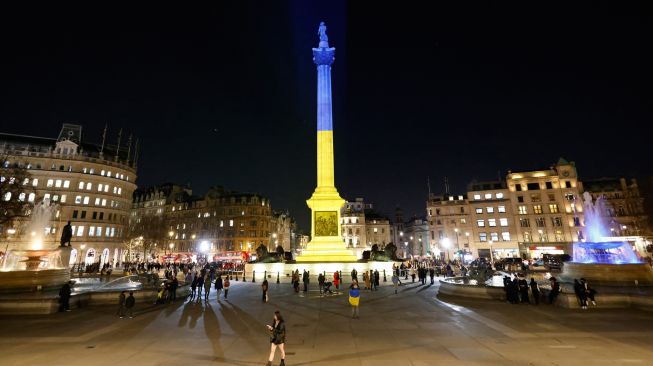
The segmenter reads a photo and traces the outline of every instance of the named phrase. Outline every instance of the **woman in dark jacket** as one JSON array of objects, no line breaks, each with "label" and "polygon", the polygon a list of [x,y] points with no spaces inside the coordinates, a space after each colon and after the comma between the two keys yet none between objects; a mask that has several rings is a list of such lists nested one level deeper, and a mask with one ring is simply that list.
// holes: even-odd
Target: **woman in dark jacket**
[{"label": "woman in dark jacket", "polygon": [[536,305],[539,305],[539,300],[540,294],[539,287],[537,283],[534,279],[535,278],[531,278],[530,282],[530,286],[532,294],[533,297]]},{"label": "woman in dark jacket", "polygon": [[216,299],[219,300],[220,292],[222,291],[223,287],[223,283],[221,275],[218,275],[218,276],[215,281]]},{"label": "woman in dark jacket", "polygon": [[280,351],[281,355],[281,361],[280,366],[285,366],[285,351],[284,347],[285,343],[286,329],[284,320],[279,311],[275,311],[273,320],[272,325],[267,325],[268,330],[270,334],[271,349],[268,364],[266,365],[271,366],[275,355],[276,348],[278,347]]}]

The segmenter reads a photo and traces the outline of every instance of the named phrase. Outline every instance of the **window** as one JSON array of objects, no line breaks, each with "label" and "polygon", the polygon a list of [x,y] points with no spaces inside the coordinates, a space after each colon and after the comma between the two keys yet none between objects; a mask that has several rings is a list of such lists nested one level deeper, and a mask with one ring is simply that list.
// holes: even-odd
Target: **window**
[{"label": "window", "polygon": [[508,232],[503,232],[501,233],[502,237],[502,240],[505,241],[510,241],[510,233]]},{"label": "window", "polygon": [[527,210],[527,206],[525,205],[521,205],[519,206],[518,207],[518,212],[520,215],[524,215],[528,213]]},{"label": "window", "polygon": [[104,214],[104,212],[100,212],[99,216],[99,220],[103,220]]},{"label": "window", "polygon": [[561,230],[556,230],[555,233],[555,241],[558,242],[563,242],[564,240],[564,236]]},{"label": "window", "polygon": [[78,185],[78,188],[79,190],[83,190],[84,188],[84,182],[80,181]]},{"label": "window", "polygon": [[492,198],[492,194],[491,193],[487,193],[484,195],[485,199],[490,199]]},{"label": "window", "polygon": [[498,241],[499,239],[498,233],[494,232],[492,232],[491,235],[491,240],[494,241]]},{"label": "window", "polygon": [[541,198],[540,194],[532,194],[531,197],[531,202],[541,202]]},{"label": "window", "polygon": [[562,225],[562,221],[561,217],[556,217],[552,218],[552,225],[555,227],[561,227]]},{"label": "window", "polygon": [[97,237],[101,237],[102,235],[102,227],[100,226],[98,226],[96,230],[96,235]]},{"label": "window", "polygon": [[504,194],[500,192],[501,193],[496,193],[496,195],[495,195],[497,199],[502,199],[504,196]]},{"label": "window", "polygon": [[581,226],[580,223],[580,219],[578,217],[574,217],[573,219],[574,223],[574,226],[578,227]]},{"label": "window", "polygon": [[229,220],[229,226],[232,227],[234,226],[234,220]]},{"label": "window", "polygon": [[496,219],[491,218],[493,219],[488,219],[488,226],[492,227],[496,227]]},{"label": "window", "polygon": [[[51,195],[49,193],[45,193],[47,194],[44,194],[44,201],[46,201],[50,200]],[[11,196],[11,192],[7,192],[7,194],[5,196],[5,200],[7,201],[9,200]]]},{"label": "window", "polygon": [[81,204],[82,200],[82,197],[80,196],[76,196],[75,199],[75,204]]},{"label": "window", "polygon": [[500,226],[504,227],[508,226],[508,219],[506,218],[501,218],[499,219],[500,221]]},{"label": "window", "polygon": [[111,171],[107,171],[107,177],[111,177]]},{"label": "window", "polygon": [[47,181],[47,185],[45,186],[49,187],[53,187],[54,183],[54,180],[52,179],[48,179]]},{"label": "window", "polygon": [[98,187],[98,192],[101,192],[103,189],[103,184],[99,183],[97,187]]},{"label": "window", "polygon": [[95,228],[94,226],[90,226],[89,229],[88,236],[94,236],[95,234]]},{"label": "window", "polygon": [[[52,201],[54,202],[58,202],[59,200],[59,195],[55,194],[52,197]],[[24,195],[22,192],[21,194],[24,196]],[[20,195],[19,198],[20,200]]]},{"label": "window", "polygon": [[618,216],[625,216],[626,214],[624,206],[619,206],[617,212],[618,212]]},{"label": "window", "polygon": [[373,232],[376,233],[378,232],[378,229],[377,228],[373,228]]},{"label": "window", "polygon": [[105,171],[103,170],[102,169],[100,174],[101,176],[105,176]]},{"label": "window", "polygon": [[524,201],[524,197],[522,196],[518,196],[517,198],[518,202],[523,203]]},{"label": "window", "polygon": [[520,227],[525,227],[523,228],[530,227],[530,220],[527,218],[521,218],[519,219],[520,225]]},{"label": "window", "polygon": [[67,195],[63,194],[65,195],[61,195],[61,199],[60,201],[61,203],[65,203],[66,201]]},{"label": "window", "polygon": [[552,182],[548,181],[544,184],[546,185],[546,189],[553,189],[553,187]]},{"label": "window", "polygon": [[465,218],[461,218],[460,221],[461,224],[466,224],[466,219]]},{"label": "window", "polygon": [[65,180],[63,183],[63,188],[69,188],[70,186],[70,182],[69,180]]},{"label": "window", "polygon": [[477,226],[480,227],[485,227],[485,221],[483,220],[477,220]]},{"label": "window", "polygon": [[102,206],[106,206],[107,200],[106,199],[102,199],[101,204]]},{"label": "window", "polygon": [[99,206],[101,202],[101,199],[98,197],[96,197],[95,200],[94,204],[96,205],[94,206]]},{"label": "window", "polygon": [[88,182],[86,185],[86,189],[89,190],[93,189],[92,188],[92,183]]},{"label": "window", "polygon": [[95,220],[97,219],[97,211],[93,211],[92,215],[92,219]]},{"label": "window", "polygon": [[22,202],[25,200],[25,193],[21,192],[18,197],[18,200]]},{"label": "window", "polygon": [[86,218],[86,211],[81,211],[81,217],[79,218],[84,219]]},{"label": "window", "polygon": [[541,231],[537,233],[539,233],[539,236],[540,242],[546,242],[548,241],[548,237],[546,233],[547,232]]},{"label": "window", "polygon": [[481,199],[481,195],[479,194],[474,194],[474,200],[479,200]]},{"label": "window", "polygon": [[83,204],[87,205],[88,203],[89,205],[90,198],[89,196],[85,196],[83,200]]},{"label": "window", "polygon": [[487,207],[486,210],[487,213],[494,213],[494,208],[492,207]]},{"label": "window", "polygon": [[516,184],[515,187],[516,191],[522,191],[522,189],[521,184]]},{"label": "window", "polygon": [[572,186],[571,181],[565,181],[565,187],[568,188],[572,188]]},{"label": "window", "polygon": [[530,232],[524,232],[524,242],[532,242],[532,236]]},{"label": "window", "polygon": [[38,179],[36,178],[32,180],[32,186],[34,187],[38,186]]},{"label": "window", "polygon": [[107,185],[106,183],[104,186],[104,192],[108,193],[109,187],[108,183]]},{"label": "window", "polygon": [[483,209],[481,208],[476,208],[476,212],[477,214],[481,214],[483,213]]},{"label": "window", "polygon": [[564,194],[565,198],[569,201],[573,201],[574,200],[574,196],[573,193],[568,193],[570,192]]},{"label": "window", "polygon": [[506,211],[506,210],[505,206],[498,206],[498,212],[501,213],[505,213]]},{"label": "window", "polygon": [[77,232],[76,236],[83,236],[84,232],[84,228],[86,228],[82,225],[83,226],[77,226]]},{"label": "window", "polygon": [[62,185],[62,180],[58,179],[56,180],[55,181],[55,187],[60,188]]},{"label": "window", "polygon": [[539,190],[540,188],[539,183],[528,183],[527,185],[527,189],[530,190]]},{"label": "window", "polygon": [[537,228],[538,227],[545,227],[545,221],[544,217],[537,217],[535,220]]},{"label": "window", "polygon": [[535,214],[542,214],[542,206],[540,205],[533,205],[533,210]]},{"label": "window", "polygon": [[555,201],[555,195],[553,193],[549,193],[548,196],[549,201]]},{"label": "window", "polygon": [[[30,193],[28,197],[28,202],[34,202],[35,198],[35,193]],[[65,195],[64,196],[65,198]]]},{"label": "window", "polygon": [[550,213],[559,213],[557,204],[549,204],[549,209]]},{"label": "window", "polygon": [[73,217],[74,219],[78,217],[78,210],[74,210],[72,215],[72,219]]},{"label": "window", "polygon": [[480,234],[479,232],[479,241],[482,242],[486,242],[487,240],[487,234],[485,232],[481,232]]}]

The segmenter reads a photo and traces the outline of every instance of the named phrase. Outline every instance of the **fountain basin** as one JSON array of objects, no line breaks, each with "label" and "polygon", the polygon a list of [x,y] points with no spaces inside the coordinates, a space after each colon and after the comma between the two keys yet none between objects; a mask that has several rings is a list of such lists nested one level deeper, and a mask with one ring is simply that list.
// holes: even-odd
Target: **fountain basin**
[{"label": "fountain basin", "polygon": [[561,275],[560,276],[563,282],[571,282],[575,279],[585,278],[592,286],[621,286],[625,287],[648,286],[653,286],[653,269],[646,263],[619,264],[605,263],[586,263],[566,262],[563,266]]},{"label": "fountain basin", "polygon": [[48,269],[17,271],[0,271],[0,292],[20,292],[33,291],[39,288],[43,290],[53,289],[57,289],[70,279],[70,270],[65,269]]}]

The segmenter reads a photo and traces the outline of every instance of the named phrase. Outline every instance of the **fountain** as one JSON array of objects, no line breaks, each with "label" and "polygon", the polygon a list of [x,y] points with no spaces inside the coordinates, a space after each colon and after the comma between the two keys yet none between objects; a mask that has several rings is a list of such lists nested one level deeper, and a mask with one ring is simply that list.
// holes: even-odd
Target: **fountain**
[{"label": "fountain", "polygon": [[564,264],[561,276],[562,281],[571,282],[575,279],[584,278],[594,285],[603,286],[653,286],[653,271],[650,266],[643,262],[628,242],[610,241],[608,226],[604,221],[601,213],[605,211],[605,203],[602,197],[597,198],[594,202],[590,194],[586,191],[583,195],[584,201],[584,210],[586,234],[588,241],[573,243],[573,260]]},{"label": "fountain", "polygon": [[70,247],[51,249],[46,249],[44,241],[45,237],[45,230],[58,207],[57,205],[50,204],[48,200],[35,204],[31,212],[30,221],[26,228],[29,236],[29,249],[16,249],[8,251],[4,256],[0,270],[0,292],[12,292],[31,291],[35,289],[42,289],[57,288],[70,279],[70,273],[67,265],[70,252]]}]

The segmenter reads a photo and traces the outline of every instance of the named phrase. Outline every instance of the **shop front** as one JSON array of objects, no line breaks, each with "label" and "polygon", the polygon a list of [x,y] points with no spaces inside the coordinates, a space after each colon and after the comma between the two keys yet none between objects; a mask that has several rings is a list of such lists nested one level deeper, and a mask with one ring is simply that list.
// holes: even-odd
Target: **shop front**
[{"label": "shop front", "polygon": [[531,259],[542,258],[544,254],[565,254],[565,247],[558,245],[532,245],[528,247],[528,254]]}]

